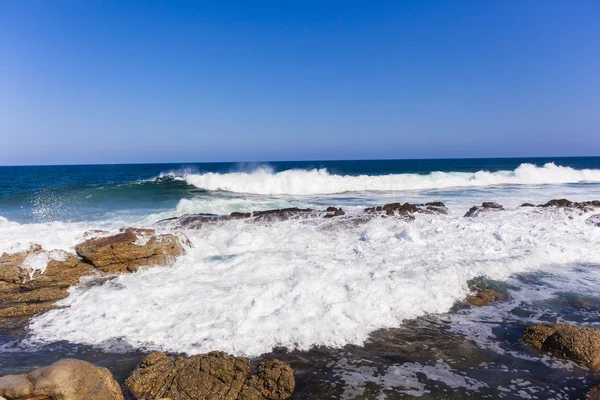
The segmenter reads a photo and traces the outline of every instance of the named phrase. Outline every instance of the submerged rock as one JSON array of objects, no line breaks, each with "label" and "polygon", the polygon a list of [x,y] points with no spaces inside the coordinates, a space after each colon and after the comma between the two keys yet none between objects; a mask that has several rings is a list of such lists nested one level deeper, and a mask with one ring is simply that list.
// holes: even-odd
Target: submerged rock
[{"label": "submerged rock", "polygon": [[57,301],[67,297],[69,287],[78,283],[81,277],[94,274],[96,270],[90,265],[83,262],[74,255],[61,250],[45,251],[40,245],[34,245],[28,250],[11,254],[4,253],[0,258],[0,317],[17,317],[28,316],[53,308],[53,304]]},{"label": "submerged rock", "polygon": [[494,211],[500,211],[504,210],[503,206],[497,203],[493,202],[483,202],[481,206],[474,206],[470,208],[468,212],[463,217],[476,217],[483,213]]},{"label": "submerged rock", "polygon": [[219,216],[215,214],[186,214],[179,217],[174,217],[158,221],[155,225],[160,226],[168,225],[176,228],[185,229],[199,229],[208,223],[213,223],[219,220]]},{"label": "submerged rock", "polygon": [[162,353],[152,353],[146,357],[125,382],[125,388],[137,399],[145,399],[168,398],[172,400],[219,399],[259,400],[263,399],[282,400],[291,397],[294,390],[295,384],[292,368],[287,364],[277,360],[260,363],[255,372],[251,374],[250,360],[239,357],[231,357],[224,353],[216,351],[206,354],[187,357],[172,357]]},{"label": "submerged rock", "polygon": [[600,227],[600,214],[595,214],[586,219],[585,222],[594,226]]},{"label": "submerged rock", "polygon": [[252,212],[251,216],[254,220],[263,221],[279,221],[288,220],[293,218],[308,217],[313,216],[314,212],[312,209],[302,209],[296,207],[292,208],[278,209],[273,210],[261,211]]},{"label": "submerged rock", "polygon": [[108,369],[96,366],[84,361],[73,359],[63,359],[46,367],[35,370],[27,374],[19,375],[9,375],[0,377],[0,396],[8,400],[123,400],[123,395],[118,383],[114,380]]},{"label": "submerged rock", "polygon": [[76,251],[79,256],[100,270],[107,273],[117,273],[136,272],[140,267],[157,265],[162,266],[171,264],[177,256],[183,254],[184,250],[177,236],[169,234],[156,234],[154,230],[129,228],[116,235],[91,239],[76,246]]},{"label": "submerged rock", "polygon": [[538,323],[526,328],[522,336],[521,340],[526,343],[531,345],[539,350],[552,353],[554,356],[568,359],[583,364],[592,369],[594,369],[600,366],[600,328],[580,327],[574,325],[568,324]]},{"label": "submerged rock", "polygon": [[464,300],[469,304],[477,307],[481,307],[486,305],[494,301],[503,301],[509,298],[507,294],[497,290],[490,288],[484,280],[480,278],[477,278],[472,280],[468,283],[468,287],[472,293]]}]

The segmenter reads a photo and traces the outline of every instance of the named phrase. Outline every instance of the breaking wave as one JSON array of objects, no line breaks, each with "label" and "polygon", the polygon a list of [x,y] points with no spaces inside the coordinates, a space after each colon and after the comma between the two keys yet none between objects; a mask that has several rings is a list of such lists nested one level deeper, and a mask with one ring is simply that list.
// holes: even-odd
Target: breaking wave
[{"label": "breaking wave", "polygon": [[353,175],[339,175],[330,173],[327,169],[289,170],[274,173],[270,168],[260,168],[252,172],[186,174],[182,177],[187,183],[204,190],[271,195],[312,195],[364,191],[396,191],[441,189],[457,187],[479,187],[501,185],[522,185],[563,184],[585,182],[600,182],[600,169],[575,169],[550,163],[545,164],[541,167],[532,164],[524,163],[512,171],[444,172],[433,172],[426,174]]}]

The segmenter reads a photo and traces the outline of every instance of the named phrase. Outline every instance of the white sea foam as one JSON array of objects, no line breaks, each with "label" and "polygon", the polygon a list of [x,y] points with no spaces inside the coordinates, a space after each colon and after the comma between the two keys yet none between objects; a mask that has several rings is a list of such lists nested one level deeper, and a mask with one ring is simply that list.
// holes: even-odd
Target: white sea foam
[{"label": "white sea foam", "polygon": [[191,173],[184,174],[184,179],[190,184],[203,189],[213,191],[217,190],[241,193],[266,194],[311,195],[363,191],[395,191],[451,188],[456,187],[482,187],[494,185],[504,185],[559,184],[585,182],[600,182],[600,170],[583,169],[579,170],[568,167],[558,166],[553,163],[548,163],[541,167],[530,164],[522,164],[513,171],[501,171],[495,172],[479,171],[474,173],[460,172],[433,172],[425,175],[417,174],[363,175],[355,176],[330,174],[326,169],[300,170],[288,170],[276,173],[267,168],[260,168],[252,172],[212,173],[195,174]]},{"label": "white sea foam", "polygon": [[238,355],[259,355],[279,345],[306,350],[314,345],[341,346],[349,343],[360,344],[376,329],[401,325],[403,320],[429,313],[445,312],[467,293],[466,281],[482,274],[494,279],[505,279],[513,273],[546,269],[551,264],[600,263],[600,230],[585,223],[586,215],[568,215],[562,212],[536,212],[525,208],[472,219],[450,216],[419,215],[414,223],[393,219],[375,219],[363,224],[340,223],[335,220],[287,221],[264,225],[231,220],[186,233],[194,246],[170,268],[150,268],[92,288],[76,287],[62,303],[71,307],[51,311],[35,318],[31,325],[32,341],[66,340],[109,347],[116,342],[134,347],[196,354],[218,349]]}]

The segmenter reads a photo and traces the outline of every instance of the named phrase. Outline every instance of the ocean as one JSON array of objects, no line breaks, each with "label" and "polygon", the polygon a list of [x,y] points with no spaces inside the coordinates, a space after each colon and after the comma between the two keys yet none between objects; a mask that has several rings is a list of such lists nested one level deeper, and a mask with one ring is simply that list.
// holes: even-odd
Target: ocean
[{"label": "ocean", "polygon": [[[600,229],[584,221],[594,213],[519,207],[523,203],[542,204],[554,198],[581,201],[600,199],[600,157],[582,158],[539,158],[208,163],[0,167],[0,253],[20,251],[37,242],[47,249],[73,250],[89,229],[117,230],[122,227],[154,227],[159,220],[193,213],[225,214],[295,207],[322,210],[330,206],[341,207],[349,218],[288,220],[256,225],[237,219],[178,231],[191,245],[172,267],[149,268],[95,285],[78,285],[61,304],[69,307],[52,310],[23,323],[0,327],[0,374],[22,372],[68,356],[85,359],[108,367],[121,382],[148,350],[190,354],[219,350],[257,360],[276,357],[291,363],[296,372],[296,399],[454,398],[580,398],[600,378],[577,365],[539,354],[518,342],[523,328],[536,321],[561,321],[600,327]],[[448,215],[417,215],[413,222],[398,218],[351,219],[367,207],[395,202],[423,203],[441,200],[449,209]],[[507,294],[508,300],[478,308],[461,304],[469,292],[468,283],[479,279]],[[465,219],[468,209],[485,201],[499,202],[507,210]],[[162,224],[158,230],[172,231],[176,229]]]}]

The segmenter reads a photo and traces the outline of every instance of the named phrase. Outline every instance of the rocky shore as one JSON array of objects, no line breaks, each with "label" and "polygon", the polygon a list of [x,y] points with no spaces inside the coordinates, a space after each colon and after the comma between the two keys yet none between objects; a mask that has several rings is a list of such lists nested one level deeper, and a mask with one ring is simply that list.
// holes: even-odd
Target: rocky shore
[{"label": "rocky shore", "polygon": [[[249,223],[264,223],[294,219],[305,220],[318,218],[339,219],[399,218],[410,222],[420,214],[449,214],[444,203],[409,204],[397,202],[364,209],[362,213],[352,215],[337,207],[329,207],[324,210],[291,208],[243,213],[236,212],[225,216],[209,214],[189,214],[156,222],[156,229],[124,228],[118,232],[90,231],[83,242],[75,246],[75,254],[61,250],[43,248],[35,243],[27,250],[0,256],[0,325],[17,318],[27,318],[59,306],[57,302],[69,296],[69,288],[84,280],[88,283],[102,282],[117,274],[133,273],[146,266],[168,266],[186,252],[187,240],[177,230],[196,229],[221,221],[239,220]],[[286,399],[292,397],[295,389],[295,373],[291,364],[274,358],[260,361],[230,356],[220,351],[188,357],[152,352],[134,369],[121,387],[107,369],[77,359],[65,359],[21,375],[8,375],[0,378],[0,400],[51,399],[73,400],[88,399],[162,399],[181,400],[204,399]],[[560,323],[538,323],[521,329],[520,342],[536,351],[571,361],[593,371],[600,367],[600,329]],[[467,307],[484,307],[494,302],[507,301],[508,293],[487,286],[483,281],[472,281],[470,285],[471,294],[463,301]],[[578,213],[588,213],[600,208],[600,201],[576,202],[560,199],[536,206],[525,203],[520,207],[529,207],[540,212],[557,209]],[[486,214],[506,211],[502,205],[485,201],[481,206],[474,206],[465,214],[465,218],[483,218]],[[594,214],[585,221],[600,228],[600,214]],[[588,399],[600,398],[600,389],[592,388]],[[160,233],[162,228],[169,228],[172,233]]]}]

